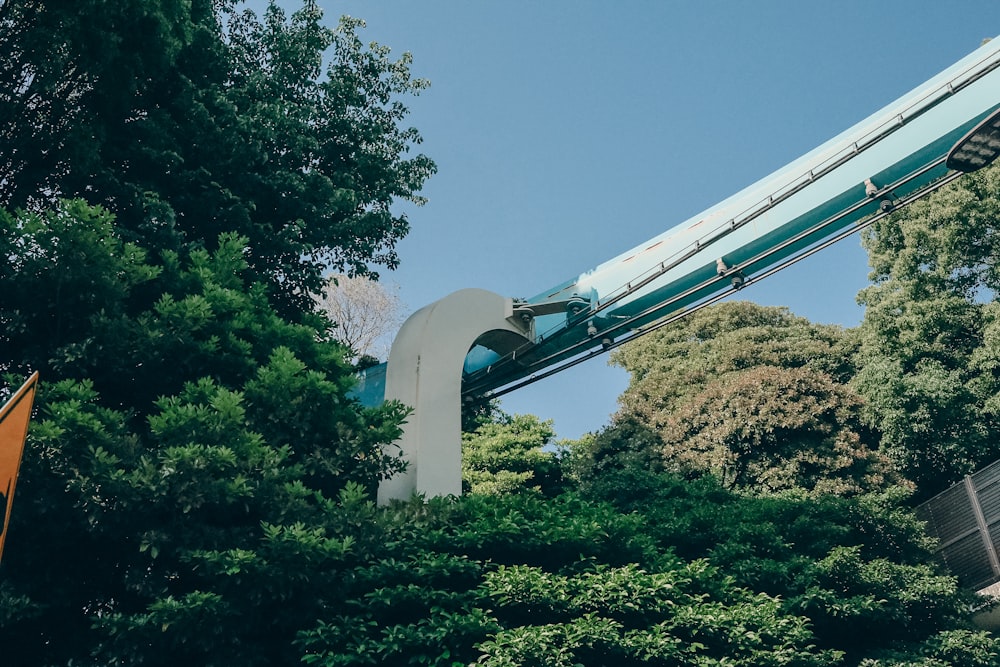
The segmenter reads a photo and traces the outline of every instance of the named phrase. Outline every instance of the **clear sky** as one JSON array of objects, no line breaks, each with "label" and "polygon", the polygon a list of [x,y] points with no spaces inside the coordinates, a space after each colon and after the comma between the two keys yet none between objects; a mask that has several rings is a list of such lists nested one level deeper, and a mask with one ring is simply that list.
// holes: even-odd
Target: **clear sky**
[{"label": "clear sky", "polygon": [[[667,0],[597,1],[585,0],[319,0],[330,22],[345,13],[367,21],[362,37],[414,55],[413,74],[431,80],[431,88],[409,101],[410,121],[425,137],[421,150],[436,161],[440,172],[425,187],[428,205],[407,209],[413,231],[399,246],[402,268],[384,276],[400,285],[402,298],[412,311],[463,287],[479,287],[513,297],[528,297],[573,277],[689,218],[779,168],[876,111],[1000,33],[1000,1],[920,0],[809,2],[801,0]],[[813,321],[855,326],[863,314],[854,297],[867,281],[867,262],[858,238],[854,237],[740,293],[741,298],[769,305],[783,305]],[[504,410],[554,419],[558,437],[573,438],[606,425],[629,378],[601,357],[504,397]]]}]

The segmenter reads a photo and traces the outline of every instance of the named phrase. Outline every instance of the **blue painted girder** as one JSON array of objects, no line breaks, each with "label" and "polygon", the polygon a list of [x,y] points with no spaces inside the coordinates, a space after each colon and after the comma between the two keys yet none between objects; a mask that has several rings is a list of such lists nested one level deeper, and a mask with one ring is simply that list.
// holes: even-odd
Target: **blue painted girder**
[{"label": "blue painted girder", "polygon": [[[790,258],[879,211],[884,202],[892,204],[921,195],[949,172],[943,161],[951,148],[976,124],[1000,108],[1000,39],[996,39],[832,140],[717,205],[601,265],[527,299],[524,306],[574,305],[574,310],[534,318],[534,342],[517,352],[517,362],[475,346],[465,362],[465,383],[471,393],[482,394],[542,370],[599,344],[602,338],[621,336],[700,302],[728,288],[733,275],[751,276]],[[728,269],[719,276],[719,259]]]}]

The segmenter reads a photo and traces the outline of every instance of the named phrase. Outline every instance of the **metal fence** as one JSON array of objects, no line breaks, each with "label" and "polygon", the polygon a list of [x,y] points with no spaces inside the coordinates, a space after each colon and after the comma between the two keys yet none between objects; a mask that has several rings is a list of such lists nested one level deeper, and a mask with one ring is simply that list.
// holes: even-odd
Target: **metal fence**
[{"label": "metal fence", "polygon": [[953,486],[916,508],[917,517],[927,523],[928,532],[939,540],[939,556],[951,572],[957,576],[962,586],[975,590],[980,590],[1000,580],[1000,560],[997,553],[1000,548],[1000,460],[965,478],[962,482]]}]

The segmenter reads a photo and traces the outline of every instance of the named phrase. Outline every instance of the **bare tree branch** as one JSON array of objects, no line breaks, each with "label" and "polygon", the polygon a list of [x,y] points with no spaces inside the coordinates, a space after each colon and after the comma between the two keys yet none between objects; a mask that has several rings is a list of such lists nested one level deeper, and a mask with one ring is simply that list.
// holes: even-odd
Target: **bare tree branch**
[{"label": "bare tree branch", "polygon": [[328,317],[333,325],[329,332],[331,337],[348,346],[354,353],[356,358],[367,356],[383,359],[387,358],[393,337],[403,321],[403,305],[398,293],[398,286],[384,284],[363,276],[352,277],[342,274],[334,274],[328,278],[322,295],[315,296],[317,309]]}]

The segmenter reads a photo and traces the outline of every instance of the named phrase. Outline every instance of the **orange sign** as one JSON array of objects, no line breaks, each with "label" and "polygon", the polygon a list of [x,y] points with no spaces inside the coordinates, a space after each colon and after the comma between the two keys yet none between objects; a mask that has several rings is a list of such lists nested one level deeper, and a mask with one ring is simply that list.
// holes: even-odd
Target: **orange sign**
[{"label": "orange sign", "polygon": [[38,376],[36,371],[0,410],[0,513],[0,558],[2,558],[3,548],[11,514],[13,495],[29,422]]}]

